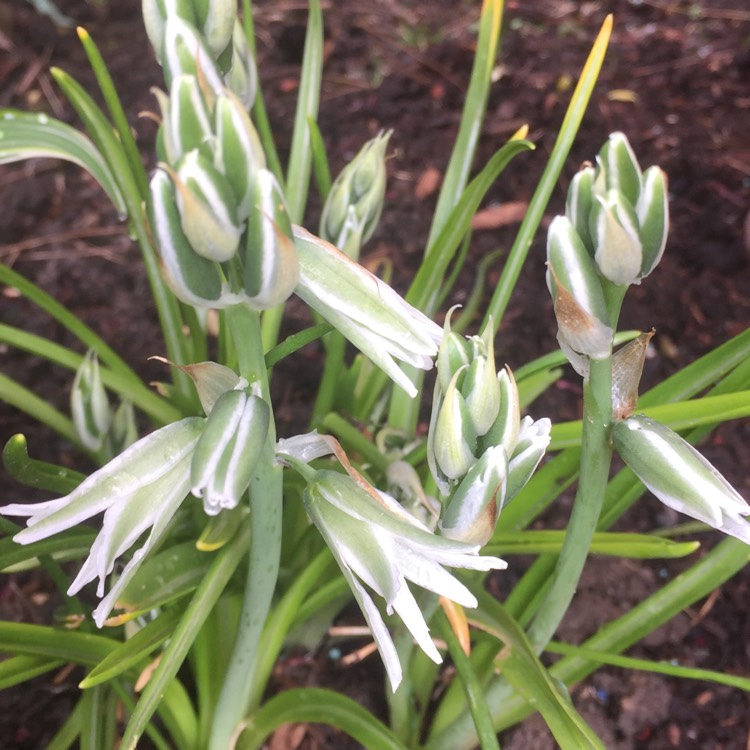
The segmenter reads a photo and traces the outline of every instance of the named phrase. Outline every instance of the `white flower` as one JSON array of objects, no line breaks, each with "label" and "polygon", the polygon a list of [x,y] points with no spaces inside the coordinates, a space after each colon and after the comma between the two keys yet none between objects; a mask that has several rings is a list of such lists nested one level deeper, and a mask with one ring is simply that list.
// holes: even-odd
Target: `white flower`
[{"label": "white flower", "polygon": [[313,473],[304,495],[307,511],[332,551],[369,625],[384,662],[391,685],[394,692],[402,680],[402,670],[395,647],[384,620],[369,592],[373,592],[384,598],[387,614],[397,613],[424,652],[438,664],[442,659],[430,636],[424,617],[408,585],[408,581],[466,607],[476,607],[477,601],[473,594],[442,566],[446,566],[476,570],[504,569],[507,564],[499,558],[478,556],[479,546],[453,541],[436,535],[410,515],[392,498],[371,488],[367,489],[348,476],[332,471],[323,470]]},{"label": "white flower", "polygon": [[750,506],[718,471],[693,447],[669,428],[645,416],[639,415],[615,422],[611,434],[613,445],[624,461],[653,494],[664,504],[701,521],[750,545],[750,524],[744,517],[750,515]]},{"label": "white flower", "polygon": [[116,560],[134,544],[148,528],[152,529],[143,545],[133,553],[115,584],[93,612],[95,623],[101,628],[114,606],[118,597],[137,570],[146,554],[155,546],[167,528],[172,517],[190,490],[190,466],[194,448],[205,423],[205,419],[195,417],[184,419],[157,430],[130,446],[127,450],[83,481],[75,490],[65,497],[35,504],[12,504],[0,508],[0,513],[13,516],[29,516],[28,526],[13,538],[20,544],[32,543],[52,536],[102,512],[104,516],[102,528],[95,540],[88,557],[68,590],[68,595],[73,595],[90,582],[98,578],[97,596],[103,597],[106,577],[112,572]]},{"label": "white flower", "polygon": [[299,264],[299,282],[295,292],[311,307],[319,313],[411,396],[416,396],[418,390],[393,359],[397,359],[424,370],[431,369],[443,333],[440,327],[407,302],[387,284],[350,259],[335,247],[298,226],[294,226],[293,231]]}]

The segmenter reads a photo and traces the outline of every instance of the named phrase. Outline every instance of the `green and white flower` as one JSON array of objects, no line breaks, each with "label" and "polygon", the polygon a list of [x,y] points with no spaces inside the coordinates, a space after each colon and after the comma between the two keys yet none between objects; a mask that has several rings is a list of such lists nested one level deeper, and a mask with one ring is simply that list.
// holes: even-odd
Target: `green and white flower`
[{"label": "green and white flower", "polygon": [[98,451],[103,446],[112,421],[112,414],[109,402],[101,377],[98,359],[95,350],[89,349],[76,373],[71,393],[71,412],[76,432],[83,445],[89,450]]},{"label": "green and white flower", "polygon": [[51,537],[104,511],[102,528],[95,540],[88,557],[68,590],[69,595],[75,594],[84,586],[98,578],[97,596],[104,597],[105,579],[113,570],[116,560],[134,545],[145,532],[151,529],[143,545],[135,551],[107,595],[101,601],[93,614],[96,624],[101,628],[116,603],[117,598],[138,569],[145,556],[159,541],[169,526],[171,519],[190,491],[190,466],[194,449],[205,424],[204,418],[192,417],[175,422],[152,433],[132,445],[120,455],[84,480],[75,490],[65,497],[35,504],[11,504],[0,508],[3,515],[30,517],[26,527],[13,538],[17,543],[27,544]]},{"label": "green and white flower", "polygon": [[431,369],[442,335],[442,329],[422,313],[407,302],[387,284],[350,259],[334,246],[298,226],[294,226],[293,231],[299,264],[299,282],[295,291],[310,307],[320,314],[412,397],[417,396],[417,389],[394,360],[399,360],[424,370]]},{"label": "green and white flower", "polygon": [[507,564],[499,558],[478,555],[479,545],[456,542],[436,535],[407,512],[391,497],[372,488],[366,489],[348,476],[332,471],[313,472],[304,494],[304,501],[308,513],[333,553],[367,621],[384,662],[392,689],[396,690],[402,679],[402,667],[385,621],[370,592],[384,598],[387,615],[397,614],[425,653],[438,664],[442,659],[430,636],[424,617],[409,587],[410,582],[469,608],[477,607],[476,597],[444,567],[452,567],[483,571],[506,568]]},{"label": "green and white flower", "polygon": [[744,518],[750,514],[750,506],[718,471],[694,448],[672,430],[650,418],[640,415],[615,422],[611,431],[611,439],[614,447],[625,462],[656,497],[666,505],[701,521],[723,532],[750,544],[750,523]]}]

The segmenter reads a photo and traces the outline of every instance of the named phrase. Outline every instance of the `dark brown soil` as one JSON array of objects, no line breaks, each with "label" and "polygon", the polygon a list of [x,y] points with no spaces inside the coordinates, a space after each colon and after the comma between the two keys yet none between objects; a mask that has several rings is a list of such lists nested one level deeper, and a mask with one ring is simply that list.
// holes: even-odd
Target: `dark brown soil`
[{"label": "dark brown soil", "polygon": [[[502,51],[478,163],[486,159],[525,121],[538,150],[518,157],[491,191],[486,208],[529,201],[549,153],[574,81],[606,11],[615,12],[615,30],[604,70],[548,217],[560,211],[567,183],[580,162],[592,158],[611,131],[624,130],[644,165],[659,163],[669,174],[673,230],[660,268],[627,297],[622,327],[657,328],[655,353],[646,366],[647,387],[746,328],[750,319],[750,14],[746,0],[637,0],[603,3],[560,0],[508,1]],[[403,291],[419,260],[437,193],[429,185],[445,168],[470,73],[478,2],[377,1],[368,3],[333,3],[325,11],[327,40],[324,94],[319,121],[335,172],[380,128],[394,128],[387,202],[380,227],[366,250],[365,262],[387,258],[393,263],[395,284]],[[3,166],[0,187],[0,259],[30,277],[96,329],[149,380],[160,378],[161,370],[145,358],[163,351],[138,253],[95,183],[75,169],[46,161]],[[748,698],[738,690],[606,668],[574,690],[574,702],[612,750],[684,748],[738,750],[748,747]],[[50,65],[60,66],[90,88],[93,82],[75,33],[60,31],[19,0],[0,0],[0,105],[42,110],[75,124],[75,117],[46,72]],[[748,573],[742,572],[695,612],[686,612],[642,643],[630,654],[749,675]],[[146,160],[152,160],[153,123],[137,113],[156,108],[148,89],[162,81],[142,33],[138,0],[100,3],[66,0],[58,5],[92,33],[112,71]],[[680,564],[652,564],[596,559],[588,566],[575,604],[558,635],[578,643],[606,620],[626,610],[680,570]],[[290,131],[305,20],[304,4],[268,2],[256,2],[261,77],[283,155]],[[32,688],[0,692],[0,745],[16,748],[40,748],[73,705],[77,673],[37,679]],[[542,238],[534,246],[501,329],[500,358],[515,367],[555,347],[553,315],[544,283]],[[328,684],[370,704],[374,658],[352,673],[309,655],[279,664],[277,685]],[[750,496],[750,426],[744,421],[722,427],[704,449],[746,498]],[[14,350],[2,351],[2,370],[59,407],[65,406],[71,375]],[[0,583],[0,618],[44,622],[53,604],[45,578],[34,575]],[[0,441],[24,431],[36,456],[81,468],[80,457],[13,409],[0,405]],[[488,213],[489,228],[476,230],[457,302],[471,289],[477,260],[495,248],[509,249],[519,220],[497,210]],[[0,297],[0,320],[66,344],[73,343],[59,326],[6,288]],[[278,400],[282,435],[304,423],[314,383],[279,369]],[[572,375],[534,406],[534,414],[569,420],[579,413],[579,382]],[[350,748],[338,734],[312,727],[278,736],[273,748]],[[503,738],[506,749],[555,747],[541,721],[532,719]],[[672,513],[646,498],[623,522],[623,528],[645,530],[677,521]],[[2,498],[31,497],[4,478]],[[317,199],[312,196],[309,223],[314,228]]]}]

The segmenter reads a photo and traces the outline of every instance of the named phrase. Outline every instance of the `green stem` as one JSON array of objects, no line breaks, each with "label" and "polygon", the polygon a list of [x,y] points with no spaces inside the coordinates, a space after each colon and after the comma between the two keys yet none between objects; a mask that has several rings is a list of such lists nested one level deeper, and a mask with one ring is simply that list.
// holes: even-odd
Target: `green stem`
[{"label": "green stem", "polygon": [[559,559],[552,577],[551,585],[530,627],[528,635],[537,653],[541,652],[552,637],[569,606],[575,592],[596,528],[607,486],[612,452],[608,440],[608,433],[612,417],[611,394],[612,373],[611,366],[611,357],[590,360],[590,373],[584,381],[583,426],[579,483],[571,517]]},{"label": "green stem", "polygon": [[[250,484],[251,524],[251,543],[243,606],[232,656],[216,709],[209,748],[213,750],[224,750],[231,745],[230,739],[246,713],[256,678],[258,663],[258,645],[271,605],[279,570],[282,534],[282,469],[275,464],[275,421],[271,419],[266,443]],[[263,352],[259,315],[243,305],[226,309],[226,317],[237,353],[240,374],[250,382],[260,382],[262,397],[270,404],[269,387]]]},{"label": "green stem", "polygon": [[328,342],[323,373],[314,406],[311,421],[313,427],[318,426],[325,415],[333,410],[336,398],[336,393],[340,386],[340,380],[345,372],[345,363],[344,358],[346,346],[346,341],[339,331],[333,331],[327,335]]}]

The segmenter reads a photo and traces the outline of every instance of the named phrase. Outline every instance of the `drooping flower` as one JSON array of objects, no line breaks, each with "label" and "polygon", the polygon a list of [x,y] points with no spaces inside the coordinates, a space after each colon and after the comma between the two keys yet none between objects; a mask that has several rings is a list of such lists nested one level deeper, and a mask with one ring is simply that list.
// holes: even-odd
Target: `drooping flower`
[{"label": "drooping flower", "polygon": [[409,304],[387,284],[350,259],[334,246],[298,226],[294,226],[293,231],[299,264],[299,281],[295,291],[310,307],[320,314],[413,398],[418,390],[394,360],[399,360],[424,370],[431,369],[442,335],[442,329],[418,310]]},{"label": "drooping flower", "polygon": [[750,523],[745,517],[750,515],[750,506],[729,483],[697,450],[669,428],[642,414],[614,422],[611,432],[612,442],[619,455],[653,494],[665,505],[699,520],[750,545]]},{"label": "drooping flower", "polygon": [[113,571],[116,560],[134,545],[144,532],[150,531],[143,545],[135,551],[107,595],[93,612],[95,623],[101,628],[114,606],[118,597],[138,569],[145,556],[160,540],[174,514],[190,491],[190,466],[194,449],[205,423],[203,418],[189,417],[161,428],[133,444],[120,455],[92,474],[68,495],[61,498],[34,504],[13,504],[0,507],[0,514],[29,517],[26,528],[13,537],[17,543],[26,544],[45,539],[104,512],[102,528],[95,540],[89,555],[68,590],[69,596],[74,594],[98,577],[97,596],[104,597],[105,579]]},{"label": "drooping flower", "polygon": [[387,614],[398,614],[422,650],[438,664],[442,659],[429,634],[427,623],[409,586],[410,582],[469,608],[477,607],[476,597],[465,586],[446,570],[444,566],[484,571],[506,568],[507,564],[499,558],[478,555],[479,545],[457,542],[435,534],[409,514],[390,496],[362,486],[349,477],[334,471],[323,470],[315,472],[304,493],[305,508],[333,553],[367,621],[384,662],[392,688],[396,690],[402,679],[402,669],[394,643],[383,618],[370,593],[374,593],[384,599]]}]

